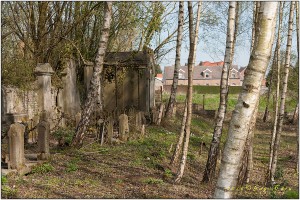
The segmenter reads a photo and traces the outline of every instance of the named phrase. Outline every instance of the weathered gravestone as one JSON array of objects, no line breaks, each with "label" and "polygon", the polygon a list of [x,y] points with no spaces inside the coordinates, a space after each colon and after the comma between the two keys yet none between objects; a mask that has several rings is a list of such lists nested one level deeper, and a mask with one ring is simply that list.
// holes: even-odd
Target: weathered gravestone
[{"label": "weathered gravestone", "polygon": [[129,130],[128,117],[126,114],[121,114],[119,117],[119,137],[121,141],[127,141],[128,139]]},{"label": "weathered gravestone", "polygon": [[50,156],[49,142],[50,128],[50,123],[46,120],[48,120],[48,113],[44,111],[41,113],[39,125],[37,125],[38,139],[38,159],[41,160],[45,160],[49,158]]},{"label": "weathered gravestone", "polygon": [[78,126],[81,119],[81,113],[79,112],[75,115],[75,119],[76,127]]},{"label": "weathered gravestone", "polygon": [[8,168],[11,169],[15,169],[19,170],[25,167],[25,163],[24,146],[24,136],[25,126],[19,123],[15,123],[11,125],[9,131],[8,130],[9,144],[9,155]]},{"label": "weathered gravestone", "polygon": [[106,127],[107,133],[107,142],[108,144],[112,144],[113,135],[114,131],[113,130],[113,126],[114,122],[112,118],[110,117],[108,120]]}]

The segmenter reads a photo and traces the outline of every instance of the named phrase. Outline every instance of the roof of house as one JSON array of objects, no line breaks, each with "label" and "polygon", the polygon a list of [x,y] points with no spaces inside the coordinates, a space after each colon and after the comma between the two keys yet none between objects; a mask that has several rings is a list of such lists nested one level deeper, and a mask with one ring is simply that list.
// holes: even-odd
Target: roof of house
[{"label": "roof of house", "polygon": [[[222,70],[223,66],[213,66],[215,67],[203,66],[198,65],[194,67],[193,76],[193,78],[194,80],[199,79],[206,79],[204,73],[202,72],[207,72],[211,74],[211,75],[209,78],[209,79],[217,79],[221,79]],[[173,79],[174,67],[172,66],[168,66],[164,68],[164,80],[169,79]],[[184,76],[184,80],[188,78],[188,67],[186,66],[181,66],[179,72]],[[237,71],[238,71],[238,67],[237,65],[233,65],[233,69]],[[238,76],[237,74],[236,78],[240,78],[238,73]]]},{"label": "roof of house", "polygon": [[217,66],[223,66],[224,64],[224,62],[222,61],[216,62],[202,61],[201,61],[199,65],[202,66],[210,66],[208,67]]},{"label": "roof of house", "polygon": [[163,78],[163,74],[157,74],[156,76],[157,78],[161,78],[162,79]]},{"label": "roof of house", "polygon": [[245,67],[240,67],[239,70],[239,72],[241,72],[247,68]]}]

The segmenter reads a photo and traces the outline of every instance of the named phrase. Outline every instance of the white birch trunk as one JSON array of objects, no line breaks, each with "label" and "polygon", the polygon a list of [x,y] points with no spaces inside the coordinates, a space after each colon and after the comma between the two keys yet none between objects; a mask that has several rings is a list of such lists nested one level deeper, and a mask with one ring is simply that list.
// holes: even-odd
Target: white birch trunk
[{"label": "white birch trunk", "polygon": [[[271,141],[270,146],[270,152],[269,157],[270,157],[268,169],[268,182],[270,183],[272,182],[271,177],[271,170],[273,155],[273,149],[275,140],[277,125],[278,115],[278,111],[280,83],[280,71],[281,59],[280,53],[281,33],[282,18],[283,10],[283,2],[280,2],[279,19],[278,32],[276,48],[276,65],[277,69],[276,86],[275,105],[275,111],[273,125]],[[273,71],[275,71],[275,67],[274,66]],[[275,55],[274,58],[275,60]]]},{"label": "white birch trunk", "polygon": [[192,113],[192,105],[193,83],[193,70],[195,62],[195,57],[198,38],[198,34],[200,19],[201,6],[201,2],[198,2],[198,4],[197,17],[195,30],[194,31],[193,24],[193,13],[192,2],[188,2],[189,20],[190,42],[190,49],[188,61],[188,81],[187,102],[187,116],[185,128],[185,134],[186,132],[183,148],[183,153],[179,168],[176,176],[175,183],[178,183],[181,179],[183,175],[186,162],[187,158],[188,149],[190,133],[190,128]]},{"label": "white birch trunk", "polygon": [[236,186],[239,172],[239,168],[244,149],[250,123],[253,114],[257,103],[259,99],[260,86],[270,59],[270,58],[274,36],[276,21],[277,2],[261,2],[257,31],[257,35],[255,44],[250,58],[250,62],[245,73],[245,77],[240,95],[237,104],[233,113],[228,132],[228,137],[225,145],[221,163],[220,171],[214,194],[214,198],[232,198],[233,191],[229,189]]},{"label": "white birch trunk", "polygon": [[93,72],[93,75],[91,79],[91,84],[85,104],[83,109],[83,113],[80,121],[76,129],[76,133],[75,137],[74,137],[71,145],[74,146],[80,147],[82,144],[83,139],[86,128],[90,120],[90,116],[93,111],[93,110],[95,103],[99,96],[100,79],[103,69],[104,57],[106,52],[108,39],[112,16],[112,2],[105,2],[104,11],[104,17],[103,28],[102,26],[100,41],[97,54],[95,60],[95,64]]},{"label": "white birch trunk", "polygon": [[287,43],[285,61],[285,65],[283,81],[281,97],[279,113],[278,118],[276,134],[274,144],[272,159],[271,173],[270,174],[271,183],[274,183],[274,176],[276,171],[278,154],[280,140],[282,129],[284,117],[285,103],[287,88],[289,72],[291,51],[292,39],[293,24],[294,12],[295,2],[291,2],[289,20],[289,27],[288,32]]},{"label": "white birch trunk", "polygon": [[174,107],[176,103],[176,95],[177,91],[178,79],[180,64],[181,47],[182,41],[183,26],[184,20],[184,3],[182,0],[180,3],[179,1],[179,6],[178,25],[178,30],[176,48],[176,54],[174,70],[173,81],[171,88],[171,91],[169,100],[166,111],[166,117],[170,117],[175,114],[174,111]]},{"label": "white birch trunk", "polygon": [[220,101],[217,116],[216,122],[213,135],[212,141],[209,152],[205,170],[202,182],[210,182],[213,177],[215,171],[219,149],[221,134],[222,136],[222,131],[226,110],[227,99],[228,89],[228,83],[229,71],[232,59],[234,34],[235,30],[235,22],[236,6],[236,2],[231,1],[229,4],[228,21],[227,32],[226,47],[224,61],[224,65],[222,71],[221,81],[220,88]]}]

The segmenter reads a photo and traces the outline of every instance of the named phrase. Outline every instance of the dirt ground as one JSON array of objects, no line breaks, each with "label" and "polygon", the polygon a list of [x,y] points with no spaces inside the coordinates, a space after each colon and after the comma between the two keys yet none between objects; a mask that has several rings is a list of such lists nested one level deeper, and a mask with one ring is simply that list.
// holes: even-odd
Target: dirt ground
[{"label": "dirt ground", "polygon": [[[175,145],[180,128],[180,119],[166,123],[159,127],[153,125],[146,127],[146,137],[113,146],[101,145],[89,139],[81,150],[69,148],[58,149],[53,147],[51,151],[51,159],[45,164],[35,168],[32,173],[22,177],[7,177],[6,183],[1,183],[11,189],[2,193],[2,197],[7,198],[153,198],[177,198],[192,199],[212,198],[216,179],[212,184],[205,184],[201,183],[209,145],[212,136],[213,120],[204,117],[194,116],[192,124],[192,133],[189,150],[188,159],[183,178],[179,184],[173,183],[177,167],[173,168],[168,165]],[[296,172],[297,160],[297,148],[296,127],[291,125],[284,125],[282,140],[280,147],[277,180],[278,184],[277,189],[264,187],[265,175],[268,163],[269,144],[271,137],[271,123],[263,123],[259,118],[257,125],[254,141],[254,167],[250,183],[245,186],[234,189],[236,198],[282,198],[288,191],[298,193],[298,176]],[[199,149],[200,142],[205,142],[206,146],[200,156]]]}]

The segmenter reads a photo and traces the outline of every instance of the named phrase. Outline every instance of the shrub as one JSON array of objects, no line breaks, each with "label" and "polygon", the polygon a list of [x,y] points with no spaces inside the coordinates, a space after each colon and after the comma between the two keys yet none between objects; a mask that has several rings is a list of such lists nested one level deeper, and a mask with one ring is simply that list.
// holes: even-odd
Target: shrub
[{"label": "shrub", "polygon": [[66,171],[68,172],[77,171],[78,169],[78,167],[76,163],[72,162],[68,163],[67,166]]},{"label": "shrub", "polygon": [[57,139],[60,146],[64,146],[65,145],[69,146],[71,144],[73,137],[75,133],[73,129],[67,128],[62,128],[60,127],[59,129],[54,132],[53,131],[53,136]]}]

